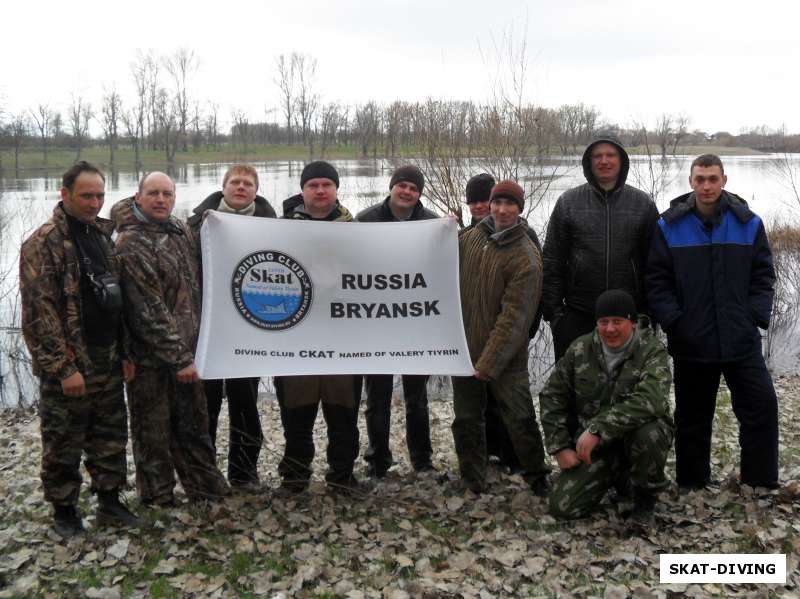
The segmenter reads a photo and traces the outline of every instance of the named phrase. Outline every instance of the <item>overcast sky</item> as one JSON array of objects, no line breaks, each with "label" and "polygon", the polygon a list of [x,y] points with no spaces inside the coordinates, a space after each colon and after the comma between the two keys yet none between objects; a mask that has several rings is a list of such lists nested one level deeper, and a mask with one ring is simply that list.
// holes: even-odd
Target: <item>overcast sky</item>
[{"label": "overcast sky", "polygon": [[125,96],[131,89],[129,66],[138,49],[171,52],[181,45],[195,50],[202,61],[193,88],[206,100],[218,101],[225,115],[234,107],[250,112],[252,118],[263,118],[265,108],[276,108],[275,56],[297,50],[318,58],[318,87],[324,101],[362,102],[437,98],[485,100],[492,77],[498,73],[494,48],[510,30],[517,48],[526,41],[528,66],[527,100],[548,107],[580,102],[597,107],[606,118],[622,125],[666,112],[689,114],[692,128],[738,133],[741,128],[762,125],[800,133],[800,34],[800,3],[795,0],[727,1],[572,0],[523,2],[518,0],[404,1],[362,0],[229,1],[137,0],[130,2],[85,0],[48,2],[23,0],[3,3],[0,42],[0,90],[7,110],[20,110],[45,98],[55,107],[65,110],[72,92],[81,93],[97,104],[104,88],[114,84]]}]

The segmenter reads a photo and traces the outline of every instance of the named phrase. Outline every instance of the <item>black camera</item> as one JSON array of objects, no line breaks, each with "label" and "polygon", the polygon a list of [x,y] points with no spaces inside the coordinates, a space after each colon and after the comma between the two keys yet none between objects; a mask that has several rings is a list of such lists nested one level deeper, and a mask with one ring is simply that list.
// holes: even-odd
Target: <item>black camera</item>
[{"label": "black camera", "polygon": [[110,273],[104,273],[97,275],[90,275],[89,279],[98,305],[104,312],[111,313],[116,313],[120,311],[123,305],[122,292],[119,282],[116,276]]}]

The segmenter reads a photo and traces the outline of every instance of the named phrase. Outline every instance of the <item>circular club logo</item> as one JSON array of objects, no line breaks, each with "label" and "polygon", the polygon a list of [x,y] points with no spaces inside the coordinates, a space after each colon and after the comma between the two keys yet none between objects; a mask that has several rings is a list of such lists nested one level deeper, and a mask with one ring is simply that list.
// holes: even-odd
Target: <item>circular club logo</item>
[{"label": "circular club logo", "polygon": [[307,315],[312,303],[312,282],[306,270],[293,258],[281,252],[267,250],[252,253],[240,261],[236,267],[232,281],[232,295],[234,304],[241,315],[250,323],[262,329],[277,331],[288,329],[299,323]]}]

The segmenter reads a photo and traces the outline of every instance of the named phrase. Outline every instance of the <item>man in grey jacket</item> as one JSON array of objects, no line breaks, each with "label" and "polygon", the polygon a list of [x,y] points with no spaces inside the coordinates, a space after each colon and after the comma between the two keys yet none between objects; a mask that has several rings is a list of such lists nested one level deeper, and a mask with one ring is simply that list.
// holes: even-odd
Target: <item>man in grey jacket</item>
[{"label": "man in grey jacket", "polygon": [[656,205],[645,192],[626,184],[630,163],[626,151],[617,140],[602,136],[591,143],[584,152],[582,162],[586,183],[567,191],[559,197],[549,221],[543,253],[544,286],[542,294],[543,314],[552,329],[556,361],[562,357],[573,340],[595,329],[594,305],[600,294],[609,289],[623,289],[634,298],[639,313],[648,313],[643,281],[643,274],[651,237],[658,215]]}]

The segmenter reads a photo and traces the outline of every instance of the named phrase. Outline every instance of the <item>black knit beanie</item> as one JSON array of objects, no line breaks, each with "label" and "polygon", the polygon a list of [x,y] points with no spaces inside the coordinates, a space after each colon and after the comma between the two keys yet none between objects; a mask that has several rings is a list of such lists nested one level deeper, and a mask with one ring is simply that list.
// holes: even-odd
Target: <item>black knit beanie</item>
[{"label": "black knit beanie", "polygon": [[619,289],[613,290],[607,290],[598,297],[595,307],[595,316],[596,320],[606,317],[615,317],[626,318],[636,323],[638,316],[635,303],[629,292]]},{"label": "black knit beanie", "polygon": [[419,193],[422,193],[424,186],[424,176],[420,169],[413,165],[408,165],[397,168],[390,179],[389,190],[397,183],[402,182],[407,182],[415,184]]},{"label": "black knit beanie", "polygon": [[488,201],[492,190],[496,182],[494,178],[487,173],[482,173],[472,177],[468,182],[466,186],[466,200],[467,204],[482,201]]},{"label": "black knit beanie", "polygon": [[327,162],[322,160],[310,162],[306,165],[302,172],[300,181],[301,189],[307,181],[317,178],[324,178],[332,180],[338,189],[339,185],[339,176],[337,171],[334,166]]}]

